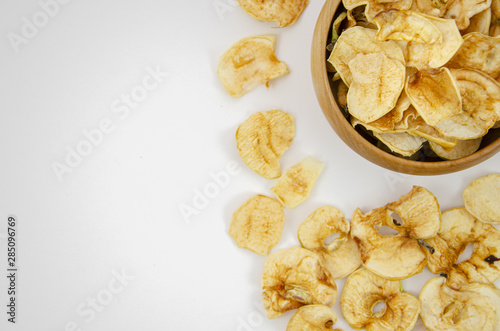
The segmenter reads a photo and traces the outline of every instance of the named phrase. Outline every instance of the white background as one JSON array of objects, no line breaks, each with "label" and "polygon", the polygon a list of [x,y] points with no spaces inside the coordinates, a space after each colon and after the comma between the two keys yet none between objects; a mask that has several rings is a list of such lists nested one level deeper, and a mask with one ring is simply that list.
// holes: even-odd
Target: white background
[{"label": "white background", "polygon": [[[296,24],[279,30],[250,17],[231,0],[200,0],[182,1],[158,0],[74,0],[57,6],[45,22],[41,5],[50,0],[0,0],[0,155],[0,277],[0,330],[242,330],[285,330],[292,311],[273,321],[262,316],[260,278],[265,258],[237,247],[227,232],[233,210],[256,193],[269,195],[273,183],[250,171],[238,156],[234,136],[237,126],[254,112],[280,108],[295,116],[296,138],[280,162],[284,170],[309,154],[327,165],[308,200],[293,210],[286,210],[286,221],[281,241],[271,252],[297,245],[296,228],[316,208],[329,204],[341,209],[348,219],[358,206],[365,212],[395,200],[418,184],[434,192],[443,210],[462,205],[462,191],[473,179],[499,170],[500,154],[473,168],[450,175],[426,177],[397,174],[374,165],[350,150],[329,126],[315,98],[310,71],[310,49],[314,25],[324,2],[312,0]],[[257,34],[277,34],[277,57],[288,64],[291,73],[234,100],[225,92],[215,72],[220,55],[238,39]],[[18,218],[17,324],[7,323],[6,234],[9,214]],[[137,91],[148,76],[148,68],[169,74],[128,114],[112,111],[122,96]],[[89,147],[84,132],[93,132],[104,119],[111,127],[87,154],[59,179],[53,166],[66,164],[68,150]],[[405,289],[416,295],[431,274],[427,271],[403,282]],[[227,183],[214,189],[214,176],[230,167],[240,170]],[[334,308],[340,318],[336,326],[350,331],[340,312],[339,299],[344,280],[337,280],[339,292]],[[193,203],[208,186],[213,195],[193,208]],[[196,209],[196,214],[184,218],[179,209],[183,205]],[[25,28],[26,22],[37,23],[36,31]],[[13,35],[26,39],[16,46]],[[124,274],[125,279],[116,279],[116,274]],[[416,329],[424,330],[419,320]]]}]

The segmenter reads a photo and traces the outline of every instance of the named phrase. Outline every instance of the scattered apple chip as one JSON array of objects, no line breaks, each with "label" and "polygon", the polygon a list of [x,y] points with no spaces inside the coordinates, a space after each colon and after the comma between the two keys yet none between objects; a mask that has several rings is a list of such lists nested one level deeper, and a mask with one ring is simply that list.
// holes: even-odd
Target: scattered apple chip
[{"label": "scattered apple chip", "polygon": [[463,196],[465,207],[469,212],[483,222],[493,224],[500,224],[500,174],[492,174],[475,179],[470,183],[464,191]]},{"label": "scattered apple chip", "polygon": [[475,69],[489,75],[494,79],[500,78],[500,36],[492,37],[476,32],[467,34],[463,37],[464,43],[452,59],[448,63],[446,67],[460,69]]},{"label": "scattered apple chip", "polygon": [[301,306],[292,316],[288,323],[286,331],[332,331],[332,327],[337,321],[337,316],[331,308],[324,305],[313,305]]},{"label": "scattered apple chip", "polygon": [[430,148],[441,158],[447,160],[454,160],[462,158],[470,155],[477,151],[481,143],[482,138],[475,138],[477,139],[463,140],[456,140],[457,142],[455,146],[448,150],[443,147],[442,145],[432,141],[430,141]]},{"label": "scattered apple chip", "polygon": [[497,288],[488,285],[480,284],[470,284],[457,291],[450,288],[446,285],[446,279],[443,277],[435,277],[427,281],[420,294],[421,310],[420,314],[426,328],[431,331],[452,330],[468,330],[495,331],[500,329],[500,294]]},{"label": "scattered apple chip", "polygon": [[462,112],[462,103],[459,89],[449,69],[445,68],[440,69],[432,71],[418,71],[412,76],[408,78],[406,82],[405,91],[410,99],[412,104],[420,115],[428,124],[433,126]]},{"label": "scattered apple chip", "polygon": [[398,43],[402,48],[405,55],[406,65],[415,67],[420,70],[436,69],[441,67],[447,63],[455,54],[462,44],[463,40],[454,20],[450,19],[444,19],[430,16],[426,16],[428,20],[432,22],[439,30],[442,36],[442,42],[428,43],[423,43],[412,41],[399,41]]},{"label": "scattered apple chip", "polygon": [[258,85],[263,84],[268,85],[270,80],[284,75],[290,72],[287,65],[276,58],[275,52],[276,36],[272,35],[262,35],[243,38],[238,41],[223,54],[219,62],[217,73],[226,91],[233,97],[240,97],[252,90]]},{"label": "scattered apple chip", "polygon": [[258,112],[253,114],[238,127],[236,134],[236,141],[239,154],[243,161],[255,172],[267,179],[272,179],[280,177],[281,171],[279,160],[282,155],[289,147],[295,135],[295,129],[293,116],[280,110],[272,110],[265,112]]},{"label": "scattered apple chip", "polygon": [[[340,300],[341,310],[345,319],[351,327],[358,330],[363,329],[374,331],[391,330],[399,330],[403,331],[413,329],[419,315],[420,309],[420,302],[415,296],[402,290],[401,282],[388,280],[374,274],[367,269],[362,268],[349,275],[343,289]],[[374,307],[381,303],[386,306],[380,311],[374,312]]]},{"label": "scattered apple chip", "polygon": [[374,20],[378,27],[377,40],[381,41],[390,40],[397,40],[412,41],[420,43],[426,43],[430,44],[435,43],[442,43],[443,39],[441,31],[435,26],[429,18],[430,16],[412,11],[404,10],[406,11],[391,10],[386,12],[382,12],[377,15]]},{"label": "scattered apple chip", "polygon": [[376,30],[365,28],[361,26],[356,26],[346,30],[341,34],[334,47],[328,59],[328,60],[335,68],[347,86],[350,86],[352,82],[352,75],[349,66],[349,62],[355,58],[359,54],[366,54],[383,52],[387,57],[404,65],[405,61],[403,52],[395,41],[377,41],[375,37],[376,33]]},{"label": "scattered apple chip", "polygon": [[[488,224],[483,223],[470,214],[464,207],[459,207],[448,210],[442,213],[442,223],[441,228],[437,236],[426,240],[427,243],[435,249],[431,255],[428,251],[428,262],[427,266],[432,273],[437,274],[446,274],[448,279],[447,284],[450,287],[458,290],[464,285],[470,283],[482,283],[489,284],[500,278],[500,261],[500,254],[497,250],[500,245],[500,231]],[[472,244],[473,246],[473,251],[471,256],[466,260],[457,263],[457,261],[466,248]]]},{"label": "scattered apple chip", "polygon": [[471,17],[489,8],[491,4],[491,0],[454,0],[449,2],[444,17],[448,19],[454,19],[459,30],[464,30],[469,26]]},{"label": "scattered apple chip", "polygon": [[262,22],[275,22],[279,24],[279,27],[286,27],[294,24],[300,16],[308,4],[308,0],[275,0],[271,1],[253,0],[238,0],[239,5],[251,16]]},{"label": "scattered apple chip", "polygon": [[[421,246],[423,239],[431,238],[437,234],[441,224],[441,216],[439,204],[434,195],[423,187],[414,186],[412,190],[397,201],[375,209],[364,215],[358,208],[354,213],[351,223],[351,235],[358,245],[361,255],[361,259],[364,266],[375,274],[390,280],[398,280],[408,278],[422,271],[427,261],[426,255]],[[378,231],[385,226],[400,232],[396,235],[381,235]],[[393,214],[399,215],[401,222],[393,218]]]},{"label": "scattered apple chip", "polygon": [[489,76],[479,71],[471,69],[450,69],[451,73],[457,83],[461,97],[462,103],[462,109],[459,113],[439,122],[434,127],[446,136],[462,140],[473,139],[484,136],[488,131],[500,118],[500,84]]},{"label": "scattered apple chip", "polygon": [[233,213],[232,220],[230,225],[229,234],[235,241],[239,247],[248,249],[262,256],[268,255],[270,251],[280,240],[284,222],[284,215],[283,206],[277,200],[261,195],[256,195],[248,200]]},{"label": "scattered apple chip", "polygon": [[399,62],[391,59],[382,52],[378,53],[358,54],[348,64],[352,77],[352,83],[347,94],[347,101],[349,113],[360,120],[368,123],[378,119],[392,110],[395,106],[404,87],[405,77],[405,66]]},{"label": "scattered apple chip", "polygon": [[307,156],[298,163],[289,168],[274,185],[271,190],[282,203],[288,208],[292,209],[307,199],[317,179],[323,170],[324,166],[324,163],[317,161],[313,157]]},{"label": "scattered apple chip", "polygon": [[281,316],[284,312],[295,309],[305,305],[314,304],[321,304],[330,307],[335,303],[337,292],[337,288],[333,279],[329,278],[317,254],[300,247],[292,247],[292,248],[276,252],[270,255],[265,261],[261,284],[263,291],[263,302],[268,318],[272,319]]},{"label": "scattered apple chip", "polygon": [[410,156],[416,153],[422,147],[423,143],[427,141],[426,139],[422,137],[409,134],[405,132],[395,132],[393,133],[374,133],[375,137],[386,146],[393,152],[403,156]]},{"label": "scattered apple chip", "polygon": [[[350,222],[346,219],[341,211],[331,206],[324,206],[316,210],[308,216],[306,220],[301,223],[298,229],[298,238],[302,246],[308,250],[316,252],[321,258],[327,272],[335,279],[339,279],[348,275],[358,268],[361,264],[361,259],[357,244],[350,236]],[[337,233],[341,235],[337,238],[328,244],[324,241],[330,236]]]}]

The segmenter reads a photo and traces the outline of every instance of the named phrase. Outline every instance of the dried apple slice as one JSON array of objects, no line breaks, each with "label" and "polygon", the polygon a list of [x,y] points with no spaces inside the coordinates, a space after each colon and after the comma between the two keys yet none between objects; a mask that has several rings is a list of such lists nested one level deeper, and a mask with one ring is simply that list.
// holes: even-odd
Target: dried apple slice
[{"label": "dried apple slice", "polygon": [[[340,300],[341,310],[344,317],[351,327],[358,330],[363,329],[375,331],[390,330],[399,330],[403,331],[413,329],[418,317],[420,310],[420,302],[415,296],[402,290],[401,282],[388,280],[374,274],[367,269],[363,268],[352,273],[347,279]],[[384,303],[385,307],[381,312],[374,312],[373,308],[380,303]]]},{"label": "dried apple slice", "polygon": [[337,288],[333,279],[329,278],[317,254],[300,247],[293,247],[286,250],[276,252],[270,255],[265,261],[261,284],[263,291],[263,302],[268,318],[272,319],[281,316],[284,312],[295,309],[305,305],[314,304],[321,304],[330,307],[335,303],[337,292]]},{"label": "dried apple slice", "polygon": [[[316,210],[305,219],[300,225],[298,229],[298,238],[302,246],[308,250],[316,252],[321,258],[326,269],[334,279],[339,279],[346,276],[358,268],[361,264],[361,259],[357,244],[350,236],[350,222],[346,219],[341,211],[331,206],[324,206]],[[330,243],[326,244],[325,241],[328,237],[337,233],[341,235]]]},{"label": "dried apple slice", "polygon": [[421,310],[420,314],[426,328],[431,331],[458,330],[468,330],[495,331],[500,329],[500,297],[499,290],[493,286],[481,284],[472,284],[465,286],[458,291],[450,288],[446,285],[446,279],[443,277],[435,277],[427,281],[420,294]]},{"label": "dried apple slice", "polygon": [[278,178],[281,174],[281,169],[279,160],[282,155],[289,147],[295,135],[295,128],[293,116],[280,110],[271,110],[266,112],[258,112],[253,114],[239,126],[236,132],[236,139],[239,155],[248,167],[260,175],[267,179],[271,179]]},{"label": "dried apple slice", "polygon": [[489,35],[489,32],[491,24],[491,8],[487,8],[481,12],[471,17],[469,26],[464,30],[461,31],[462,35],[467,35],[468,33],[477,32],[481,33],[485,35]]},{"label": "dried apple slice", "polygon": [[450,2],[444,15],[445,18],[450,19],[454,19],[459,30],[464,30],[469,26],[470,22],[470,18],[479,13],[491,7],[491,0],[454,0]]},{"label": "dried apple slice", "polygon": [[337,316],[331,308],[324,305],[307,305],[299,308],[292,316],[288,323],[286,331],[332,331],[332,327],[337,321]]},{"label": "dried apple slice", "polygon": [[366,5],[365,10],[365,15],[369,21],[373,21],[376,16],[382,12],[386,12],[392,10],[407,10],[411,8],[412,2],[411,0],[394,0],[388,1],[366,0],[342,0],[343,3],[346,9],[351,10],[362,5]]},{"label": "dried apple slice", "polygon": [[217,69],[217,73],[226,91],[233,97],[240,97],[252,90],[258,85],[263,84],[268,85],[270,80],[284,75],[290,72],[287,65],[276,58],[275,52],[276,36],[272,35],[261,35],[243,38],[230,47],[221,57]]},{"label": "dried apple slice", "polygon": [[324,166],[324,163],[320,162],[309,156],[307,156],[298,163],[289,168],[274,185],[271,190],[279,200],[288,208],[292,209],[304,201],[308,198],[317,179],[323,170]]},{"label": "dried apple slice", "polygon": [[463,196],[465,207],[468,211],[482,222],[492,224],[500,224],[500,174],[492,174],[475,179],[469,184],[463,192]]},{"label": "dried apple slice", "polygon": [[253,0],[238,0],[239,5],[251,16],[262,22],[275,22],[279,24],[279,27],[286,27],[294,24],[300,16],[308,4],[308,0],[275,0],[271,1]]},{"label": "dried apple slice", "polygon": [[500,35],[500,0],[492,0],[491,5],[491,23],[489,33],[489,35],[494,37]]},{"label": "dried apple slice", "polygon": [[422,137],[409,134],[405,132],[395,132],[393,133],[374,133],[375,137],[386,146],[393,152],[403,156],[409,157],[416,153],[422,147],[423,143],[427,141],[426,139]]},{"label": "dried apple slice", "polygon": [[470,155],[477,151],[481,143],[482,138],[475,138],[477,139],[463,140],[456,140],[457,144],[450,149],[445,149],[442,144],[437,143],[432,141],[429,142],[432,150],[441,158],[447,160],[454,160],[462,158]]},{"label": "dried apple slice", "polygon": [[230,225],[229,234],[235,241],[240,248],[246,248],[262,256],[268,255],[270,251],[280,240],[284,222],[284,215],[283,206],[277,200],[261,195],[256,195],[248,200],[233,213],[232,220]]}]

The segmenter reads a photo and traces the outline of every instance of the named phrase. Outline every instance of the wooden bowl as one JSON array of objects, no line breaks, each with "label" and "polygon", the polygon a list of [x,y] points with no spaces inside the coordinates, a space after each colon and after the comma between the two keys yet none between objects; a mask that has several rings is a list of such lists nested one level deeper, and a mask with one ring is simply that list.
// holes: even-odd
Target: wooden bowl
[{"label": "wooden bowl", "polygon": [[403,173],[417,175],[436,175],[457,172],[471,167],[491,157],[500,150],[500,129],[490,129],[489,133],[483,138],[480,148],[472,155],[455,160],[431,161],[415,161],[394,155],[379,148],[365,136],[351,126],[339,107],[335,98],[336,92],[336,84],[332,83],[328,76],[326,65],[327,61],[327,52],[326,48],[329,34],[336,11],[341,4],[341,0],[326,0],[315,27],[312,44],[311,64],[313,84],[317,98],[324,114],[332,127],[341,139],[351,148],[360,155],[373,163],[390,170]]}]

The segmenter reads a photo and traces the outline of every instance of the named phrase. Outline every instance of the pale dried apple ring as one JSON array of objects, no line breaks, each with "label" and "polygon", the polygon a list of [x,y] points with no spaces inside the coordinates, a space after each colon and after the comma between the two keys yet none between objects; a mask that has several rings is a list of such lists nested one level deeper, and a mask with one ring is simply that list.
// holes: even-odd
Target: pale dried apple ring
[{"label": "pale dried apple ring", "polygon": [[435,277],[427,281],[420,294],[421,310],[420,314],[426,328],[431,331],[439,331],[452,330],[463,331],[470,330],[493,331],[499,330],[500,326],[500,295],[497,288],[482,284],[472,284],[465,286],[458,291],[450,288],[446,285],[446,279],[443,277]]},{"label": "pale dried apple ring", "polygon": [[292,316],[288,323],[286,331],[332,331],[332,327],[337,321],[337,316],[331,308],[324,305],[307,305],[299,308]]},{"label": "pale dried apple ring", "polygon": [[380,118],[392,110],[395,106],[404,88],[405,76],[405,66],[399,62],[391,59],[382,52],[377,53],[363,54],[356,55],[348,64],[352,77],[352,81],[347,96],[348,111],[353,116],[364,122],[369,123]]},{"label": "pale dried apple ring", "polygon": [[406,10],[391,10],[386,12],[382,12],[377,15],[374,20],[378,27],[377,40],[381,41],[390,40],[400,40],[431,44],[436,42],[441,43],[443,39],[441,31],[428,18],[429,16],[414,11]]},{"label": "pale dried apple ring", "polygon": [[313,187],[324,168],[324,163],[318,161],[311,156],[307,156],[298,163],[294,165],[287,170],[285,172],[274,185],[271,190],[279,200],[288,208],[292,209],[304,201],[309,198],[311,192]]},{"label": "pale dried apple ring", "polygon": [[248,200],[233,213],[232,220],[230,225],[229,234],[235,241],[240,248],[246,248],[262,256],[268,255],[270,251],[280,240],[285,218],[283,208],[279,201],[262,195],[256,195]]},{"label": "pale dried apple ring", "polygon": [[459,30],[464,30],[469,26],[470,22],[470,18],[486,9],[490,8],[491,4],[491,0],[455,0],[451,1],[444,15],[445,18],[450,19],[454,19]]},{"label": "pale dried apple ring", "polygon": [[461,31],[464,36],[470,33],[477,32],[481,33],[485,35],[489,35],[489,32],[491,24],[491,8],[487,8],[481,12],[471,17],[469,26],[465,30]]},{"label": "pale dried apple ring", "polygon": [[392,132],[387,133],[374,133],[374,136],[381,142],[391,150],[391,151],[400,155],[408,157],[416,153],[422,147],[423,143],[427,141],[425,138],[418,136],[409,134],[405,132]]},{"label": "pale dried apple ring", "polygon": [[418,71],[407,79],[405,89],[406,94],[410,99],[412,104],[419,114],[429,125],[434,126],[439,123],[456,115],[461,113],[462,109],[462,103],[459,88],[449,69],[445,68],[432,71]]},{"label": "pale dried apple ring", "polygon": [[263,302],[268,318],[272,319],[281,316],[284,312],[295,309],[305,305],[314,304],[321,304],[330,307],[335,303],[337,292],[337,288],[335,283],[326,272],[317,254],[300,247],[292,247],[292,248],[276,252],[270,255],[265,261],[261,284],[263,291]]},{"label": "pale dried apple ring", "polygon": [[[484,283],[488,284],[497,280],[500,276],[500,256],[500,252],[497,252],[497,247],[500,247],[500,232],[491,225],[483,223],[467,212],[466,208],[460,207],[448,210],[442,213],[442,223],[441,228],[437,236],[426,240],[427,243],[434,248],[434,253],[430,255],[427,251],[428,259],[428,267],[431,272],[437,274],[441,273],[447,275],[448,281],[448,286],[457,289],[468,283]],[[473,244],[473,252],[469,259],[468,259],[457,264],[457,260],[469,244]]]},{"label": "pale dried apple ring", "polygon": [[349,87],[352,82],[352,75],[349,66],[349,62],[359,54],[363,54],[378,53],[382,52],[391,59],[396,61],[404,65],[405,61],[404,55],[402,50],[395,41],[377,41],[375,37],[376,33],[376,30],[365,28],[361,26],[355,26],[346,30],[341,34],[334,47],[328,59],[328,60],[335,68],[340,75],[345,84]]},{"label": "pale dried apple ring", "polygon": [[269,0],[265,1],[259,0],[238,0],[239,5],[251,16],[262,22],[275,22],[279,24],[279,27],[286,27],[294,24],[300,16],[308,4],[308,0]]},{"label": "pale dried apple ring", "polygon": [[[387,279],[395,280],[406,279],[422,271],[427,262],[427,256],[420,244],[422,239],[430,238],[436,235],[439,230],[441,222],[441,215],[438,201],[431,192],[422,187],[414,186],[410,192],[404,195],[397,201],[375,209],[364,215],[358,208],[354,213],[351,223],[351,235],[358,245],[363,265],[372,272]],[[377,232],[384,225],[400,232],[396,235],[382,235]],[[402,224],[398,223],[393,217],[394,212],[401,218]]]},{"label": "pale dried apple ring", "polygon": [[221,57],[217,69],[217,73],[226,91],[234,98],[240,97],[252,90],[258,85],[263,84],[268,85],[270,80],[277,78],[289,73],[289,69],[285,63],[278,60],[275,54],[276,35],[260,35],[243,38],[230,47]]},{"label": "pale dried apple ring", "polygon": [[444,19],[430,16],[426,16],[440,31],[442,35],[442,42],[426,43],[399,41],[398,43],[402,48],[405,55],[406,65],[414,67],[420,70],[437,69],[446,64],[455,54],[463,43],[463,39],[453,19]]},{"label": "pale dried apple ring", "polygon": [[436,129],[446,136],[462,140],[474,139],[484,136],[488,131],[500,118],[500,84],[489,76],[479,71],[471,69],[450,69],[459,89],[462,102],[462,109],[459,113],[439,122],[434,125]]},{"label": "pale dried apple ring", "polygon": [[478,32],[468,33],[463,37],[464,43],[452,59],[447,63],[446,67],[459,69],[463,68],[474,69],[478,70],[490,76],[494,79],[500,78],[500,36],[494,37],[488,36]]},{"label": "pale dried apple ring", "polygon": [[457,140],[457,144],[450,149],[446,149],[441,145],[435,142],[431,141],[429,142],[432,150],[441,158],[447,160],[454,160],[462,158],[470,155],[477,151],[481,143],[482,138],[475,138],[477,139],[463,140]]},{"label": "pale dried apple ring", "polygon": [[493,224],[500,224],[500,174],[490,174],[476,179],[469,184],[463,192],[463,196],[465,207],[469,212],[483,222]]},{"label": "pale dried apple ring", "polygon": [[[403,331],[412,329],[417,321],[420,310],[420,302],[415,296],[402,290],[400,281],[391,281],[374,274],[367,269],[363,268],[354,272],[348,277],[341,295],[340,301],[342,313],[345,319],[353,329],[364,329],[372,331],[393,330],[399,330]],[[380,302],[385,303],[385,309],[379,312],[373,312],[373,308]]]},{"label": "pale dried apple ring", "polygon": [[[299,225],[298,232],[298,237],[299,241],[304,248],[318,253],[322,258],[323,263],[326,269],[334,279],[339,279],[344,277],[356,270],[361,264],[361,259],[358,247],[355,241],[350,237],[350,222],[346,219],[341,211],[331,206],[325,206],[319,208],[312,213]],[[325,241],[330,235],[340,233],[340,236],[330,243],[326,244]]]},{"label": "pale dried apple ring", "polygon": [[236,139],[239,155],[248,167],[260,175],[267,179],[271,179],[278,178],[281,174],[281,169],[279,160],[282,155],[289,147],[295,135],[295,128],[293,116],[280,110],[271,110],[266,112],[258,112],[253,114],[238,127],[236,134]]}]

